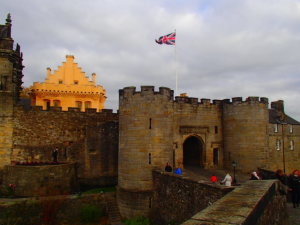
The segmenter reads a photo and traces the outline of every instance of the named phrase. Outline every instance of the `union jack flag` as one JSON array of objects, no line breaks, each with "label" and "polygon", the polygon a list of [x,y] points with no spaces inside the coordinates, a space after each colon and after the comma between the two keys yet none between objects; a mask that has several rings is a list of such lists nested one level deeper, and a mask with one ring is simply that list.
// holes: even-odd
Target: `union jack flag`
[{"label": "union jack flag", "polygon": [[176,33],[174,32],[167,35],[163,36],[162,36],[157,40],[156,41],[155,39],[156,43],[160,44],[175,45],[176,35]]}]

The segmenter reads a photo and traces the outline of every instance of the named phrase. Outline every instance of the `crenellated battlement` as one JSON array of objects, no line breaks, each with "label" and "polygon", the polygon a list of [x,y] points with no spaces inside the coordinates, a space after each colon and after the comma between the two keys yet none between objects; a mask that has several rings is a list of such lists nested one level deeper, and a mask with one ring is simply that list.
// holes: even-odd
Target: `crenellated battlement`
[{"label": "crenellated battlement", "polygon": [[[81,112],[80,108],[74,107],[68,107],[68,111],[62,111],[62,107],[50,107],[49,109],[45,110],[44,110],[42,106],[30,106],[28,110],[27,108],[26,111],[34,111],[55,112],[68,113],[73,112],[71,113],[88,114],[96,114],[101,115],[99,114],[112,115],[118,115],[118,113],[114,113],[112,109],[103,109],[99,112],[98,113],[96,108],[87,108],[84,113],[82,110]],[[25,110],[23,106],[19,106],[19,110]]]},{"label": "crenellated battlement", "polygon": [[230,100],[231,99],[223,99],[222,102],[224,104],[231,104],[235,105],[240,104],[249,104],[260,103],[268,105],[269,101],[268,102],[268,98],[264,97],[250,96],[249,95],[244,101],[242,97],[234,97]]},{"label": "crenellated battlement", "polygon": [[234,97],[231,99],[226,99],[220,100],[216,99],[212,100],[211,99],[203,98],[199,99],[194,97],[189,97],[185,95],[177,96],[176,96],[174,100],[174,91],[169,88],[165,87],[159,87],[159,92],[155,91],[155,87],[153,86],[141,86],[141,90],[139,91],[136,90],[136,87],[132,86],[130,87],[126,87],[124,88],[119,90],[119,95],[120,99],[127,98],[134,95],[139,94],[142,96],[152,95],[156,95],[159,94],[165,96],[166,96],[171,100],[172,100],[176,103],[182,104],[201,105],[214,105],[231,104],[235,105],[240,104],[250,104],[259,103],[263,104],[268,105],[269,101],[268,98],[264,97],[250,96],[245,99],[244,101],[242,97]]},{"label": "crenellated battlement", "polygon": [[119,90],[119,95],[120,99],[125,97],[125,98],[139,94],[142,96],[151,95],[159,95],[166,96],[168,99],[173,100],[174,98],[174,91],[169,88],[165,87],[159,87],[159,91],[155,91],[155,87],[153,86],[141,86],[141,90],[140,91],[136,91],[136,87],[132,86],[130,87],[126,87],[122,89]]}]

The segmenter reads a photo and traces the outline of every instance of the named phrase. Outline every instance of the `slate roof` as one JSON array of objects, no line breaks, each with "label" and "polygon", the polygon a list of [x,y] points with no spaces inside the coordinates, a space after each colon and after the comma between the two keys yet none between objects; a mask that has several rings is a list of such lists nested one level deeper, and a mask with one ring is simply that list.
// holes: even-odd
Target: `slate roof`
[{"label": "slate roof", "polygon": [[285,114],[284,118],[282,121],[280,118],[280,112],[276,111],[278,110],[273,109],[269,109],[269,123],[275,124],[288,123],[286,124],[300,125],[300,122],[297,121],[289,116]]}]

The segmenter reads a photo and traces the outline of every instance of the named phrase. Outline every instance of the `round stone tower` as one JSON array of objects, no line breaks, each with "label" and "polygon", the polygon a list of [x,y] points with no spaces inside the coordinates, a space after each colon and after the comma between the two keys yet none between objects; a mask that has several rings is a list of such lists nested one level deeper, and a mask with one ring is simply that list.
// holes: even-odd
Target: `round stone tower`
[{"label": "round stone tower", "polygon": [[[153,188],[152,171],[155,167],[162,169],[168,161],[172,164],[173,148],[173,91],[168,88],[160,87],[159,92],[155,92],[153,86],[142,86],[140,92],[136,92],[136,87],[128,87],[119,91],[119,143],[118,174],[119,204],[122,216],[127,217],[138,215],[146,215],[147,213],[145,208],[149,209],[151,194],[147,195],[141,195],[141,193],[151,193]],[[130,205],[132,202],[132,208]]]},{"label": "round stone tower", "polygon": [[236,169],[246,172],[249,172],[257,169],[257,167],[263,168],[266,164],[268,150],[267,135],[267,129],[269,120],[268,107],[268,98],[248,97],[244,102],[241,97],[237,97],[232,99],[231,103],[229,99],[223,100],[223,127],[224,149],[224,162],[225,168],[231,169],[233,160],[238,163]]}]

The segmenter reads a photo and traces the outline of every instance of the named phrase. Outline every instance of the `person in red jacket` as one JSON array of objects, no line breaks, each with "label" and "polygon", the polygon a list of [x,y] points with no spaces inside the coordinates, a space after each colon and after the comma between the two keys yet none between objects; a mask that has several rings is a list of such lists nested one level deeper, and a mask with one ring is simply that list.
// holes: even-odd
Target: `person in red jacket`
[{"label": "person in red jacket", "polygon": [[212,174],[211,178],[210,178],[212,183],[216,183],[218,180],[217,176],[213,175]]}]

